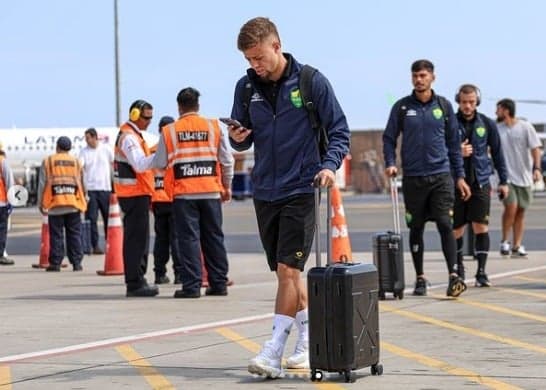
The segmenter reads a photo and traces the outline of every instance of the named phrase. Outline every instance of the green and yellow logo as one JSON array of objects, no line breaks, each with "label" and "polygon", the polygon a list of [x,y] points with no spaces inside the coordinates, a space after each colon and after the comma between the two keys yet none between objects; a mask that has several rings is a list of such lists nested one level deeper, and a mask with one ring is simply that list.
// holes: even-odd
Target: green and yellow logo
[{"label": "green and yellow logo", "polygon": [[299,251],[298,250],[295,254],[295,256],[297,259],[301,259],[303,256],[303,252]]},{"label": "green and yellow logo", "polygon": [[302,99],[301,96],[299,88],[290,92],[290,99],[293,105],[297,108],[301,108],[303,105]]},{"label": "green and yellow logo", "polygon": [[406,224],[410,224],[412,220],[412,215],[408,212],[406,212],[405,215]]},{"label": "green and yellow logo", "polygon": [[480,138],[484,137],[486,130],[484,127],[481,126],[476,128],[476,133]]},{"label": "green and yellow logo", "polygon": [[439,120],[440,119],[441,119],[443,115],[443,110],[442,112],[441,108],[435,108],[432,112],[434,117]]}]

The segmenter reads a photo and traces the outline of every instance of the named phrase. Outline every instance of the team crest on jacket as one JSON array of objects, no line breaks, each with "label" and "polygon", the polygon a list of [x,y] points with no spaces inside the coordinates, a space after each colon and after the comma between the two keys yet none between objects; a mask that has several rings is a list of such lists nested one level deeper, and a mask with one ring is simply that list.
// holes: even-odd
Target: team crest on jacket
[{"label": "team crest on jacket", "polygon": [[476,128],[476,134],[481,138],[485,135],[486,129],[483,127],[481,126]]},{"label": "team crest on jacket", "polygon": [[290,92],[290,99],[293,105],[297,108],[301,108],[303,105],[302,99],[301,96],[300,91],[299,89],[295,89]]},{"label": "team crest on jacket", "polygon": [[435,108],[432,112],[434,117],[437,119],[441,119],[443,115],[443,110],[442,112],[441,108]]}]

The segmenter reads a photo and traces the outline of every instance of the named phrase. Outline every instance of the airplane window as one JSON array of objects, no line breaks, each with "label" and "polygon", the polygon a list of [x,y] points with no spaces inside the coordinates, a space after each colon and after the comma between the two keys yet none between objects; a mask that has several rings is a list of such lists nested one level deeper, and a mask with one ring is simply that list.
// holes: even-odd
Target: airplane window
[{"label": "airplane window", "polygon": [[15,151],[18,151],[19,147],[17,146],[15,146],[14,150],[15,148]]},{"label": "airplane window", "polygon": [[29,150],[33,150],[33,147],[31,146],[29,146]]}]

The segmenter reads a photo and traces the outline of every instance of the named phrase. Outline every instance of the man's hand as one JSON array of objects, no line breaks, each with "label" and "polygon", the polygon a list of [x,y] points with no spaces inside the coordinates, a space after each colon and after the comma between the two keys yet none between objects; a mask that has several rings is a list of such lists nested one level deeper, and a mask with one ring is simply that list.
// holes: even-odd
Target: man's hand
[{"label": "man's hand", "polygon": [[244,127],[240,127],[228,126],[228,129],[229,137],[233,139],[236,143],[240,143],[244,141],[252,131],[251,129],[248,129]]},{"label": "man's hand", "polygon": [[458,178],[457,181],[457,187],[461,194],[463,200],[466,201],[471,197],[471,190],[464,178]]},{"label": "man's hand", "polygon": [[499,195],[499,199],[501,200],[506,198],[507,197],[509,193],[509,189],[508,185],[504,184],[503,185],[499,185],[497,189]]},{"label": "man's hand", "polygon": [[222,202],[227,202],[231,201],[232,197],[232,193],[231,189],[228,188],[221,192],[221,198]]},{"label": "man's hand", "polygon": [[390,166],[385,169],[385,174],[388,178],[392,178],[397,176],[397,167],[395,166]]},{"label": "man's hand", "polygon": [[466,140],[461,144],[461,153],[463,158],[465,158],[471,156],[473,153],[473,148],[471,142],[470,144],[468,139],[464,139]]},{"label": "man's hand", "polygon": [[543,178],[542,172],[538,169],[533,169],[533,181],[536,183],[544,179]]},{"label": "man's hand", "polygon": [[329,169],[323,169],[314,177],[314,182],[319,184],[320,187],[330,187],[334,185],[335,183],[335,173]]}]

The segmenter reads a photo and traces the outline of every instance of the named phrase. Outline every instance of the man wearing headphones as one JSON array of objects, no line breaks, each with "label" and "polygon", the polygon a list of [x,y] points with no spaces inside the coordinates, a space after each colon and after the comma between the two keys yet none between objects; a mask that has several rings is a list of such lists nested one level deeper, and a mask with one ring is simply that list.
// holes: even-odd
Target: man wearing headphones
[{"label": "man wearing headphones", "polygon": [[457,189],[455,199],[453,225],[455,237],[457,241],[457,273],[464,280],[465,274],[463,259],[463,237],[466,223],[472,223],[472,229],[475,235],[475,253],[478,263],[475,285],[477,287],[489,287],[491,284],[485,272],[485,267],[490,246],[488,227],[490,208],[490,187],[489,178],[492,172],[489,154],[491,154],[494,166],[499,176],[499,198],[504,198],[508,195],[507,176],[507,170],[497,127],[493,120],[476,110],[480,103],[480,91],[474,84],[463,84],[455,96],[455,101],[459,104],[459,109],[456,115],[457,119],[466,180],[467,184],[471,187],[471,198],[465,201],[461,197]]},{"label": "man wearing headphones", "polygon": [[123,214],[123,255],[126,288],[126,297],[151,297],[158,294],[157,285],[149,286],[144,276],[146,274],[149,249],[149,211],[151,200],[151,196],[154,190],[154,178],[153,171],[149,169],[150,163],[153,158],[141,133],[146,130],[152,120],[153,108],[151,104],[143,100],[138,100],[131,104],[129,120],[121,126],[115,143],[114,166],[114,186]]}]

